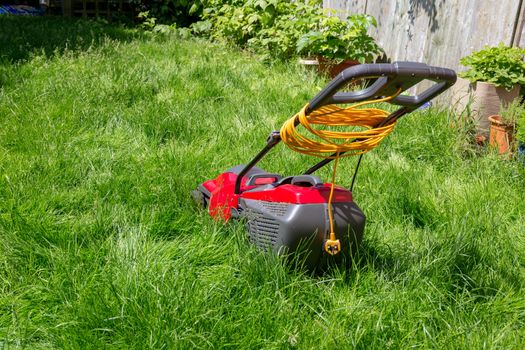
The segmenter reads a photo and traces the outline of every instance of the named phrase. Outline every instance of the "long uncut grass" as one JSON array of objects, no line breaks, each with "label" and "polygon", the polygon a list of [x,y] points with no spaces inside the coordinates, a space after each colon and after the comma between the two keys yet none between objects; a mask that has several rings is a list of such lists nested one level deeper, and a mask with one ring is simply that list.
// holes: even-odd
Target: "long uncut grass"
[{"label": "long uncut grass", "polygon": [[[40,18],[26,19],[0,18],[0,348],[182,348],[410,348],[523,348],[525,333],[525,170],[517,161],[505,161],[493,153],[473,151],[445,111],[426,110],[404,117],[389,139],[365,158],[353,195],[368,217],[364,241],[355,263],[349,270],[339,266],[318,277],[284,266],[278,257],[261,253],[248,243],[242,223],[219,224],[193,205],[189,192],[199,183],[235,165],[244,163],[263,146],[266,136],[303,105],[326,83],[292,65],[267,66],[237,51],[203,41],[153,37],[97,23]],[[282,144],[260,166],[272,171],[296,175],[314,160],[292,153]],[[338,183],[349,186],[354,160],[344,160],[338,172]],[[327,180],[330,168],[318,173]]]}]

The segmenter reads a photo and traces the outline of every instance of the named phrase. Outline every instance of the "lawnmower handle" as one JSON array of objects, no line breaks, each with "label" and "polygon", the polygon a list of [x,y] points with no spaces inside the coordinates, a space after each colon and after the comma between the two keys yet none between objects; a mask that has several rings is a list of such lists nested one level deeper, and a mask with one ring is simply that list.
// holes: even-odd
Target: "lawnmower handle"
[{"label": "lawnmower handle", "polygon": [[[409,110],[414,110],[452,86],[457,78],[455,72],[451,69],[429,66],[423,63],[409,62],[395,62],[391,64],[367,64],[357,65],[346,69],[337,76],[320,92],[310,101],[308,113],[324,105],[338,103],[350,103],[363,101],[385,96],[390,96],[404,91],[424,80],[429,80],[435,82],[432,86],[415,96],[409,96],[399,95],[388,102],[405,107]],[[378,78],[369,88],[354,92],[337,92],[349,82],[363,78]]]}]

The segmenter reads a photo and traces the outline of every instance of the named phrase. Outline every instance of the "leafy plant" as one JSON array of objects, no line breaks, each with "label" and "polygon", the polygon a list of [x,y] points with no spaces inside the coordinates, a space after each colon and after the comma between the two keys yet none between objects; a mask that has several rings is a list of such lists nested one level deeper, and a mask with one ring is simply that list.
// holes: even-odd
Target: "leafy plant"
[{"label": "leafy plant", "polygon": [[153,30],[153,29],[156,25],[157,20],[155,17],[151,17],[149,11],[142,11],[144,12],[140,12],[137,16],[142,22],[140,25],[141,28],[145,30]]},{"label": "leafy plant", "polygon": [[504,122],[511,125],[517,125],[522,118],[525,123],[525,105],[518,99],[516,99],[507,105],[501,108],[500,113]]},{"label": "leafy plant", "polygon": [[471,69],[459,74],[459,76],[468,79],[473,83],[479,81],[487,82],[499,86],[506,88],[508,90],[512,89],[516,84],[525,85],[525,63],[523,59],[525,55],[525,49],[505,46],[501,43],[496,47],[485,46],[483,49],[461,59],[459,63]]},{"label": "leafy plant", "polygon": [[330,59],[340,60],[347,59],[355,59],[361,62],[369,61],[381,51],[374,39],[366,33],[371,26],[376,26],[376,21],[372,16],[364,15],[353,15],[344,20],[334,16],[328,16],[322,8],[320,0],[293,1],[275,0],[203,0],[202,21],[193,24],[192,29],[199,34],[207,34],[217,40],[228,41],[268,57],[287,59],[297,54],[320,55]]},{"label": "leafy plant", "polygon": [[506,106],[504,106],[500,109],[501,121],[506,125],[510,127],[509,130],[516,130],[516,140],[523,142],[525,142],[525,103],[521,102],[519,98]]},{"label": "leafy plant", "polygon": [[176,22],[170,25],[162,24],[157,24],[157,18],[151,17],[149,11],[140,12],[137,17],[142,20],[140,27],[148,33],[151,33],[155,35],[171,35],[182,38],[187,39],[192,35],[190,30],[187,28],[178,28]]},{"label": "leafy plant", "polygon": [[295,54],[295,48],[299,37],[313,28],[322,13],[320,0],[296,1],[272,0],[206,0],[202,12],[202,21],[193,24],[192,29],[198,34],[206,34],[219,41],[228,41],[237,45],[268,57],[272,56],[281,59],[286,59]]},{"label": "leafy plant", "polygon": [[299,39],[297,45],[297,52],[308,55],[319,55],[329,59],[340,61],[347,59],[351,59],[356,60],[362,63],[371,61],[375,55],[380,54],[382,51],[373,38],[366,33],[371,26],[377,27],[377,22],[373,16],[362,14],[357,14],[348,17],[345,21],[336,16],[324,17],[322,18],[318,29],[308,32]]},{"label": "leafy plant", "polygon": [[201,15],[205,0],[198,0],[194,1],[186,0],[130,0],[129,2],[132,7],[139,12],[147,12],[151,18],[155,18],[157,22],[165,24],[171,24],[175,23],[179,26],[183,27],[188,26],[192,23],[198,21]]},{"label": "leafy plant", "polygon": [[294,2],[281,1],[277,3],[276,14],[269,26],[264,24],[256,36],[248,41],[248,48],[256,52],[269,53],[278,58],[285,59],[295,55],[297,43],[300,38],[305,33],[315,28],[324,15],[318,1]]},{"label": "leafy plant", "polygon": [[295,1],[273,0],[206,0],[202,12],[202,21],[193,24],[192,28],[196,34],[206,34],[219,41],[227,41],[267,57],[285,59],[289,58],[295,54],[297,42],[301,36],[315,28],[323,16],[320,0]]}]

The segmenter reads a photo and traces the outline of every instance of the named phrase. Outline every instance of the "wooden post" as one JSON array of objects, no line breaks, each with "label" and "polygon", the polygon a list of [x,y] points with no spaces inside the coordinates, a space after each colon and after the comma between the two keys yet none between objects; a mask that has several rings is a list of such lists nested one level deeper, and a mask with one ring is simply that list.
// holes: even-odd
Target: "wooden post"
[{"label": "wooden post", "polygon": [[523,32],[525,21],[525,4],[523,0],[520,0],[519,3],[518,9],[518,13],[516,15],[516,20],[514,26],[512,35],[511,44],[513,46],[520,46],[520,44]]},{"label": "wooden post", "polygon": [[62,5],[62,9],[64,17],[65,16],[71,17],[73,13],[72,8],[72,0],[63,0]]}]

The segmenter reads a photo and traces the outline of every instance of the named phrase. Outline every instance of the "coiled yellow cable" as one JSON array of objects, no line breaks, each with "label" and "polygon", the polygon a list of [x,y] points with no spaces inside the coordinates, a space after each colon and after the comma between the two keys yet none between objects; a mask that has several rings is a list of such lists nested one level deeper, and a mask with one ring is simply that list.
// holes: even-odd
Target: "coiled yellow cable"
[{"label": "coiled yellow cable", "polygon": [[[373,127],[379,124],[390,114],[385,110],[374,108],[356,108],[364,105],[388,101],[397,95],[359,103],[345,108],[341,108],[335,105],[324,106],[307,115],[308,104],[303,107],[300,112],[285,122],[280,131],[282,141],[293,150],[305,154],[325,158],[336,158],[330,154],[338,152],[346,152],[340,157],[347,157],[365,153],[374,148],[394,129],[395,122],[381,127]],[[355,131],[335,131],[314,129],[311,125],[363,127],[367,130]],[[295,125],[296,119],[307,130],[322,140],[314,140],[302,135]]]},{"label": "coiled yellow cable", "polygon": [[[333,214],[331,206],[336,176],[336,170],[339,158],[363,154],[378,146],[381,141],[394,129],[396,121],[380,127],[375,127],[387,118],[389,112],[375,108],[357,108],[365,105],[389,101],[398,95],[400,91],[395,94],[384,98],[358,103],[346,108],[341,108],[335,105],[327,105],[315,110],[309,114],[305,114],[309,106],[305,105],[300,112],[285,122],[280,131],[280,135],[283,142],[294,151],[305,154],[323,158],[335,159],[332,177],[332,183],[328,203],[328,210],[330,226],[330,237],[325,243],[325,251],[333,256],[341,250],[341,245],[334,232]],[[353,131],[338,131],[314,129],[311,125],[317,125],[337,127],[363,127],[365,130]],[[296,121],[313,135],[317,137],[318,141],[302,135],[296,126]]]}]

